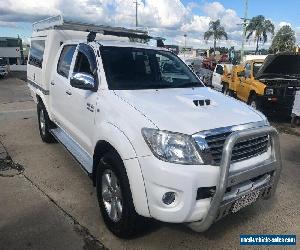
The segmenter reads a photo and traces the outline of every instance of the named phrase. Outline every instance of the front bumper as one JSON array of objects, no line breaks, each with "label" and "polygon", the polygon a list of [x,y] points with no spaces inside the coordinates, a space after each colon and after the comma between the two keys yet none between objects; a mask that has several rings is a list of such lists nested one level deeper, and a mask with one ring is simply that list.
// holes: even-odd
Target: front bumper
[{"label": "front bumper", "polygon": [[[224,146],[221,163],[220,167],[216,166],[199,165],[195,166],[178,165],[160,161],[153,156],[145,157],[139,159],[144,178],[148,201],[149,210],[151,216],[161,221],[176,223],[189,223],[189,227],[196,231],[204,231],[209,228],[212,223],[229,213],[231,207],[235,200],[248,193],[256,189],[261,189],[261,196],[265,198],[269,198],[271,187],[274,192],[276,187],[280,173],[281,165],[278,136],[276,130],[271,127],[262,127],[243,131],[238,131],[231,134],[227,139]],[[238,172],[236,166],[232,166],[230,171],[231,152],[234,144],[243,139],[244,140],[253,136],[258,136],[266,133],[270,135],[271,141],[271,145],[269,151],[253,159],[246,160],[240,163],[243,165]],[[210,197],[199,199],[197,197],[197,190],[204,187],[215,187],[214,194]],[[176,192],[176,199],[172,204],[168,205],[163,204],[162,197],[167,192]]]},{"label": "front bumper", "polygon": [[292,109],[294,101],[294,96],[279,96],[281,97],[275,96],[264,96],[266,95],[258,97],[259,105],[260,108],[263,112],[268,113],[280,113],[285,114],[288,116],[292,115],[291,114]]},{"label": "front bumper", "polygon": [[0,75],[3,76],[5,76],[9,73],[6,71],[0,71]]}]

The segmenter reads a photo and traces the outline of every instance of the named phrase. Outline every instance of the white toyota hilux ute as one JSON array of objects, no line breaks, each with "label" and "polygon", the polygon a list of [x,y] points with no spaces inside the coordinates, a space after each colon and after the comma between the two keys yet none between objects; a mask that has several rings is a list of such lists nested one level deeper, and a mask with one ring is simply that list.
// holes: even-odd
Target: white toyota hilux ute
[{"label": "white toyota hilux ute", "polygon": [[209,228],[211,224],[230,213],[236,212],[260,198],[269,198],[276,188],[280,174],[281,164],[278,135],[263,115],[245,104],[205,87],[187,65],[171,52],[165,49],[136,43],[115,41],[97,40],[90,42],[85,41],[87,33],[67,30],[61,25],[60,29],[47,29],[34,32],[32,36],[28,67],[28,85],[37,104],[38,119],[41,138],[45,142],[59,141],[75,158],[92,179],[97,191],[97,195],[102,216],[107,226],[115,235],[125,238],[131,237],[141,230],[145,218],[151,218],[170,223],[185,223],[195,231],[202,232]]}]

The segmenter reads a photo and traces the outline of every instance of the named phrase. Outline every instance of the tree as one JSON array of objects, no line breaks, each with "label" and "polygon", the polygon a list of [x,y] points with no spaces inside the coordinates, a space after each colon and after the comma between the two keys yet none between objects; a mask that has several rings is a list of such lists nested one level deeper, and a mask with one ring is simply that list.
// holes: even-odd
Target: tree
[{"label": "tree", "polygon": [[221,26],[220,21],[219,19],[215,21],[210,21],[209,25],[209,29],[204,34],[204,38],[206,41],[213,37],[214,43],[214,54],[215,56],[216,46],[216,42],[224,37],[227,41],[228,37],[228,36],[223,26]]},{"label": "tree", "polygon": [[273,39],[272,44],[270,48],[270,50],[272,53],[283,52],[291,52],[295,50],[295,46],[296,40],[295,33],[289,25],[284,25],[286,26],[281,27],[276,34]]},{"label": "tree", "polygon": [[256,49],[255,54],[257,54],[259,45],[259,42],[261,42],[265,43],[267,40],[268,39],[267,34],[269,33],[273,35],[274,34],[274,30],[275,28],[273,23],[269,20],[265,19],[265,17],[261,15],[259,15],[257,16],[252,18],[246,28],[246,31],[248,34],[246,38],[247,38],[248,41],[249,39],[252,35],[254,35],[256,42]]}]

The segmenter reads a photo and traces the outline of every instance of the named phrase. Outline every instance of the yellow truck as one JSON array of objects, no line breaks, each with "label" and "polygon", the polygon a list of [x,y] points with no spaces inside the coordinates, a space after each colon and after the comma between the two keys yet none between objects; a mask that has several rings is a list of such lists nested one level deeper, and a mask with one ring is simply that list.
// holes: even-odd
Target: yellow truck
[{"label": "yellow truck", "polygon": [[233,96],[247,103],[253,107],[266,113],[276,113],[280,112],[290,117],[294,101],[296,91],[300,89],[300,54],[277,54],[275,55],[269,55],[265,60],[259,59],[255,59],[247,61],[242,65],[234,66],[230,74],[223,75],[222,79],[223,89],[223,93],[229,95]]},{"label": "yellow truck", "polygon": [[231,70],[230,72],[224,72],[224,74],[222,76],[222,87],[223,85],[222,91],[225,95],[234,96],[236,95],[237,89],[238,84],[240,84],[240,80],[239,75],[244,69],[244,66],[242,65],[234,65]]}]

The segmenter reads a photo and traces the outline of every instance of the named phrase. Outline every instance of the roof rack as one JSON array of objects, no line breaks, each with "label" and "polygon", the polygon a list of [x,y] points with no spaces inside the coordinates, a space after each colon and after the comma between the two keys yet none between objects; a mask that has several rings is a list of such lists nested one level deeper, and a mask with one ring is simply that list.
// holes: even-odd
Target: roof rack
[{"label": "roof rack", "polygon": [[33,28],[35,31],[39,31],[52,29],[61,30],[74,30],[79,31],[90,32],[89,37],[95,38],[95,34],[98,33],[105,35],[110,35],[114,36],[123,37],[143,39],[151,39],[164,41],[164,38],[158,37],[153,37],[148,34],[148,31],[140,29],[131,29],[120,27],[113,27],[101,25],[90,24],[79,22],[72,21],[68,20],[64,20],[62,16],[58,14],[58,16],[49,17],[49,18],[33,23]]}]

